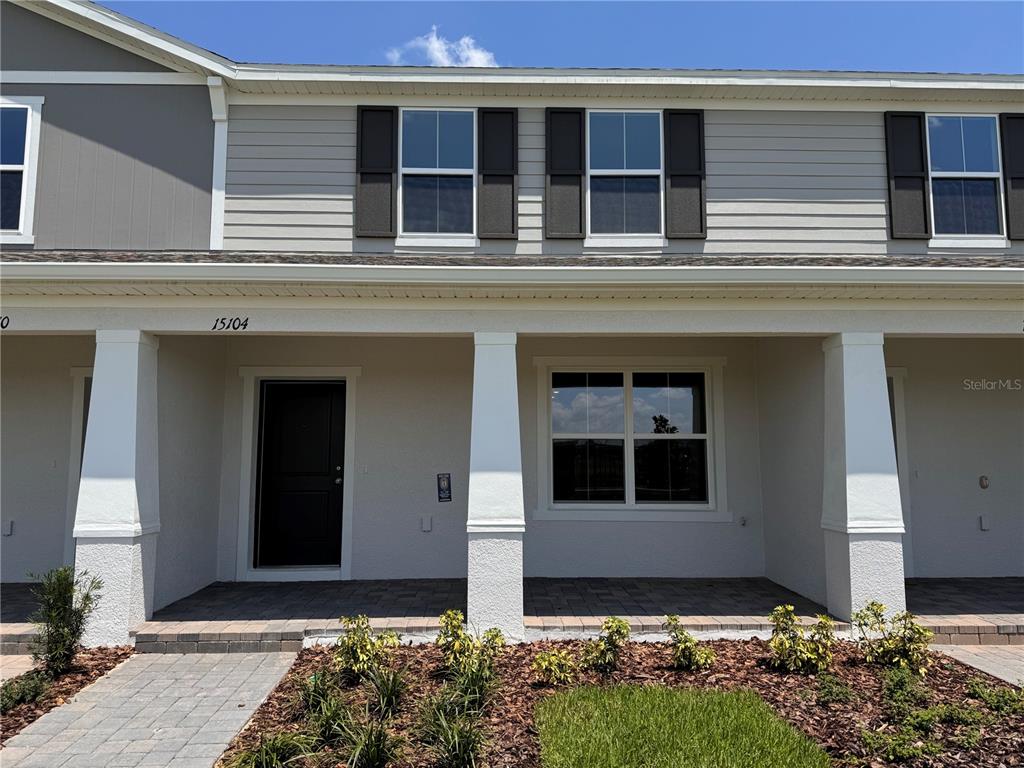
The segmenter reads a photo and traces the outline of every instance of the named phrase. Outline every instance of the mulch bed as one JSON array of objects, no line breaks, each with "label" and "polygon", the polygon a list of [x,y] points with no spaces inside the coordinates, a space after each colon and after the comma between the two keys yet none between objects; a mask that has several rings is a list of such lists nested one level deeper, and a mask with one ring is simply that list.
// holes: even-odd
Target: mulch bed
[{"label": "mulch bed", "polygon": [[54,708],[63,704],[82,689],[104,675],[132,655],[135,650],[130,646],[119,646],[115,647],[101,647],[81,650],[75,657],[72,668],[64,674],[52,681],[43,697],[36,702],[19,704],[6,713],[0,715],[0,744],[5,742],[47,712]]},{"label": "mulch bed", "polygon": [[[883,706],[882,675],[878,667],[866,664],[859,649],[850,642],[837,643],[831,674],[855,691],[855,699],[847,703],[820,702],[817,698],[818,683],[814,676],[780,674],[766,667],[767,643],[757,640],[710,642],[718,657],[711,669],[703,672],[682,672],[671,669],[669,646],[664,643],[629,643],[622,653],[619,670],[604,680],[592,674],[582,676],[579,683],[659,685],[724,689],[753,689],[781,716],[821,746],[840,764],[877,768],[891,764],[869,753],[860,737],[863,730],[892,730]],[[565,641],[509,646],[498,662],[499,686],[484,718],[489,736],[483,763],[490,768],[540,768],[540,748],[532,717],[536,702],[557,691],[537,684],[529,665],[537,651],[564,648],[578,654],[583,642]],[[911,768],[970,766],[974,768],[1024,766],[1024,714],[1005,714],[981,727],[977,745],[968,749],[948,742],[958,726],[939,725],[930,738],[944,742],[944,754],[903,763]],[[403,646],[395,651],[394,662],[404,669],[409,688],[392,725],[406,740],[401,761],[395,765],[405,768],[426,768],[433,764],[430,754],[415,738],[418,715],[423,699],[440,688],[438,651],[432,645]],[[257,743],[261,733],[302,728],[302,719],[296,706],[297,682],[330,663],[331,648],[303,649],[290,671],[224,753],[221,765],[238,751]],[[936,652],[924,683],[930,692],[928,705],[965,704],[983,710],[984,705],[967,697],[968,680],[979,676],[994,687],[1009,687],[1004,683]],[[353,687],[346,694],[358,706],[367,699],[364,687]]]}]

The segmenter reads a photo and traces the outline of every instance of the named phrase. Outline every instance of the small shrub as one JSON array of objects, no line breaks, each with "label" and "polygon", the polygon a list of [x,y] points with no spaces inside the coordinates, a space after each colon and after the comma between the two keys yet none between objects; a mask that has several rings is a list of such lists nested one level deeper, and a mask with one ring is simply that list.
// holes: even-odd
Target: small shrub
[{"label": "small shrub", "polygon": [[316,738],[318,744],[333,747],[351,742],[355,719],[349,707],[342,700],[335,698],[330,698],[324,700],[308,713],[307,720],[308,726],[312,736]]},{"label": "small shrub", "polygon": [[261,735],[257,744],[236,754],[228,764],[229,768],[284,768],[295,763],[310,753],[315,748],[315,740],[307,734],[282,732],[269,735]]},{"label": "small shrub", "polygon": [[43,697],[49,686],[50,680],[44,672],[38,670],[34,670],[3,682],[0,688],[0,713],[6,713],[19,704],[32,703]]},{"label": "small shrub", "polygon": [[860,636],[860,642],[868,662],[888,667],[904,667],[923,678],[930,662],[928,646],[933,635],[931,631],[917,623],[913,615],[908,612],[902,612],[887,620],[885,616],[886,607],[880,603],[874,601],[852,615],[852,620]]},{"label": "small shrub", "polygon": [[421,727],[423,740],[429,744],[436,760],[436,764],[445,768],[475,768],[479,755],[484,742],[484,733],[478,718],[468,713],[452,711],[442,704],[426,708]]},{"label": "small shrub", "polygon": [[798,622],[793,605],[780,605],[773,610],[769,618],[773,625],[772,635],[769,644],[772,653],[771,666],[782,671],[804,674],[821,673],[828,669],[832,661],[832,649],[835,641],[834,624],[829,617],[820,614],[807,637],[804,627]]},{"label": "small shrub", "polygon": [[671,638],[673,644],[672,653],[673,665],[678,669],[692,671],[706,670],[711,667],[716,657],[714,652],[710,647],[700,645],[692,635],[680,626],[678,617],[674,615],[668,615],[664,626]]},{"label": "small shrub", "polygon": [[920,734],[908,727],[901,727],[892,732],[886,731],[865,731],[862,735],[866,747],[872,752],[889,761],[901,763],[915,759],[938,754],[942,752],[942,744],[921,738]]},{"label": "small shrub", "polygon": [[962,729],[954,735],[950,737],[950,741],[955,745],[963,749],[974,749],[979,745],[981,738],[981,729],[975,725]]},{"label": "small shrub", "polygon": [[476,654],[463,662],[462,666],[451,680],[449,685],[452,693],[463,700],[465,708],[474,711],[481,711],[486,705],[495,687],[495,675],[493,663],[486,655]]},{"label": "small shrub", "polygon": [[465,656],[469,652],[472,645],[473,639],[466,629],[464,616],[461,611],[453,610],[447,610],[439,616],[440,628],[435,644],[441,650],[444,666],[449,672],[453,672],[460,667]]},{"label": "small shrub", "polygon": [[389,718],[393,716],[397,709],[399,703],[407,688],[407,684],[400,671],[384,667],[379,667],[367,675],[372,691],[371,707],[377,715],[383,718]]},{"label": "small shrub", "polygon": [[354,721],[349,730],[348,740],[349,755],[346,765],[350,768],[384,768],[397,759],[401,748],[401,740],[390,732],[385,721],[367,717],[366,721]]},{"label": "small shrub", "polygon": [[818,702],[826,704],[837,703],[847,703],[854,700],[856,696],[854,692],[848,685],[832,674],[825,673],[818,676],[818,681],[817,698]]},{"label": "small shrub", "polygon": [[39,584],[32,590],[40,605],[30,620],[38,627],[38,632],[32,643],[32,655],[34,660],[41,662],[49,675],[55,677],[68,671],[80,645],[86,622],[98,603],[103,582],[84,571],[76,577],[73,566],[64,566],[49,571],[38,578]]},{"label": "small shrub", "polygon": [[967,692],[970,697],[981,701],[992,711],[1002,714],[1006,713],[1015,714],[1024,713],[1024,689],[1015,689],[1007,687],[997,687],[987,684],[983,678],[974,677],[969,680]]},{"label": "small shrub", "polygon": [[301,706],[308,712],[315,711],[323,705],[336,699],[339,694],[339,688],[335,677],[327,670],[320,670],[299,681],[298,688],[298,696]]},{"label": "small shrub", "polygon": [[400,636],[390,630],[374,634],[370,626],[368,617],[360,615],[353,617],[341,617],[345,632],[338,638],[334,657],[340,671],[347,677],[354,679],[362,679],[372,671],[386,664],[390,658],[392,649],[400,644]]},{"label": "small shrub", "polygon": [[903,720],[905,726],[925,735],[931,734],[937,724],[958,725],[977,725],[984,720],[984,715],[979,711],[962,705],[948,704],[944,704],[932,707],[913,711]]},{"label": "small shrub", "polygon": [[577,663],[570,653],[565,650],[538,651],[531,664],[531,668],[539,680],[544,684],[550,686],[570,685],[575,679],[578,669]]},{"label": "small shrub", "polygon": [[581,663],[582,668],[593,670],[605,676],[611,673],[618,667],[618,659],[622,648],[629,638],[630,634],[628,623],[619,617],[609,617],[603,622],[601,634],[598,638],[589,642],[584,648]]},{"label": "small shrub", "polygon": [[928,691],[921,683],[919,679],[911,670],[901,667],[897,667],[886,670],[883,680],[882,693],[884,705],[891,718],[897,721],[901,721],[908,717],[913,709],[927,702],[929,697]]}]

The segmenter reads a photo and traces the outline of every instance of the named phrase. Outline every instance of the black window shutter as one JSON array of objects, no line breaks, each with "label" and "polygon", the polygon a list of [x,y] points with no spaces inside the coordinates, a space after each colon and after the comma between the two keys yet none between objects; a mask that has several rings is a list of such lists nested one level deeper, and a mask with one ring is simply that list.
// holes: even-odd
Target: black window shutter
[{"label": "black window shutter", "polygon": [[917,112],[885,112],[885,126],[890,234],[893,239],[928,239],[931,235],[930,197],[928,187],[928,181],[925,133],[926,129],[925,114]]},{"label": "black window shutter", "polygon": [[396,198],[398,107],[357,106],[357,154],[355,212],[355,235],[361,237],[396,237],[397,197]]},{"label": "black window shutter", "polygon": [[549,238],[584,239],[583,199],[584,165],[584,130],[585,110],[577,108],[547,108],[546,113],[546,178],[545,201],[545,236]]},{"label": "black window shutter", "polygon": [[1000,115],[1000,127],[1002,147],[1002,156],[1006,203],[1007,234],[1010,239],[1024,239],[1024,113],[1009,113]]},{"label": "black window shutter", "polygon": [[478,113],[478,234],[479,238],[502,239],[514,239],[517,235],[518,163],[518,114],[516,108],[479,108]]},{"label": "black window shutter", "polygon": [[706,181],[704,139],[704,115],[702,110],[664,110],[664,132],[666,176],[665,204],[666,238],[706,238]]}]

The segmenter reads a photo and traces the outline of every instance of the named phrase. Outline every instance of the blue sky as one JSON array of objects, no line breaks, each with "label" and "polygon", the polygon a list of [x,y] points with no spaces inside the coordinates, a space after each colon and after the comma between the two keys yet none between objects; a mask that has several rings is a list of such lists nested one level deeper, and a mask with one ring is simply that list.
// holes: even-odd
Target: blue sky
[{"label": "blue sky", "polygon": [[108,7],[238,61],[323,64],[450,63],[495,63],[500,66],[561,66],[866,70],[1024,73],[1024,0],[1005,2],[583,2],[331,2],[220,0],[178,2],[104,2]]}]

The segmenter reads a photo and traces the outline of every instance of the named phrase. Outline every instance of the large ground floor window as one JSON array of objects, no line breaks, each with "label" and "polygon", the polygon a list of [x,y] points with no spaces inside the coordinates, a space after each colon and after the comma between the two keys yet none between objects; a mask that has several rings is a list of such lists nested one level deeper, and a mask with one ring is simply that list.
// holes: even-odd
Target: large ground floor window
[{"label": "large ground floor window", "polygon": [[694,370],[665,367],[582,367],[554,365],[545,371],[546,424],[544,452],[547,457],[548,505],[552,508],[710,509],[714,500],[714,456],[711,448],[712,432],[710,369]]}]

